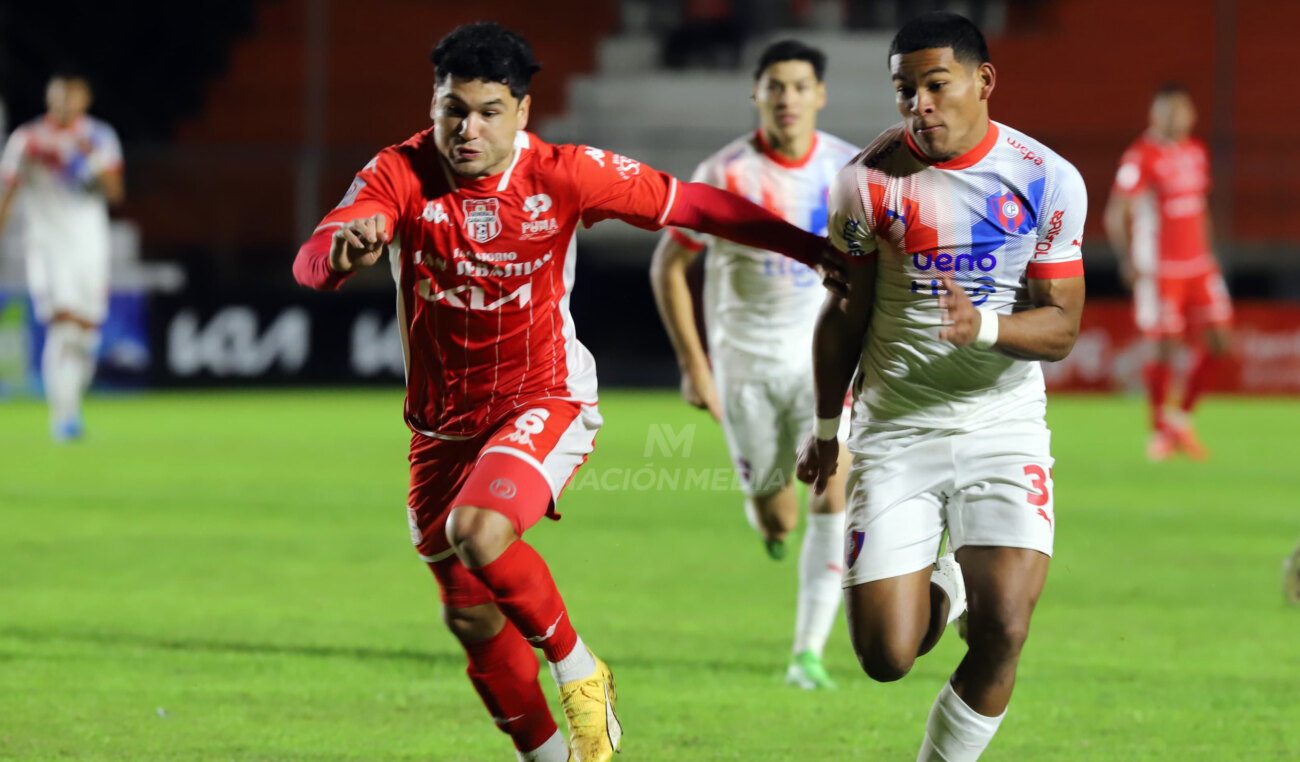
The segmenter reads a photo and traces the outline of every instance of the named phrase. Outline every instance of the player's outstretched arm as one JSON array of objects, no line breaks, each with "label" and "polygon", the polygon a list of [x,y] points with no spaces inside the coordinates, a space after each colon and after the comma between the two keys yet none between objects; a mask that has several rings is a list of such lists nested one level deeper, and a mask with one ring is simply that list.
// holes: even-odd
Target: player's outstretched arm
[{"label": "player's outstretched arm", "polygon": [[1078,335],[1085,298],[1085,285],[1083,276],[1051,279],[1029,279],[1029,295],[1033,308],[1009,315],[977,310],[971,302],[964,288],[960,287],[948,273],[942,277],[947,293],[940,295],[939,302],[944,314],[940,338],[961,346],[975,345],[979,338],[984,320],[997,320],[996,341],[988,348],[1018,360],[1058,361],[1068,356]]},{"label": "player's outstretched arm", "polygon": [[822,421],[835,421],[835,430],[811,432],[800,452],[796,472],[797,478],[811,485],[815,494],[822,495],[830,478],[837,471],[839,446],[835,431],[843,411],[845,397],[860,358],[873,307],[876,270],[873,254],[873,261],[848,269],[848,295],[828,293],[815,327],[813,353],[816,412],[819,429]]},{"label": "player's outstretched arm", "polygon": [[17,182],[0,183],[0,232],[3,231],[11,211],[18,188]]},{"label": "player's outstretched arm", "polygon": [[677,241],[669,231],[662,235],[654,254],[651,267],[651,283],[660,316],[676,354],[682,375],[682,395],[689,404],[708,411],[716,420],[721,421],[722,409],[707,356],[697,334],[693,301],[686,277],[687,268],[699,253]]},{"label": "player's outstretched arm", "polygon": [[344,279],[358,268],[374,265],[391,239],[385,214],[377,214],[369,217],[357,218],[336,226],[319,228],[298,251],[293,268],[295,279],[302,285],[320,290],[336,290]]},{"label": "player's outstretched arm", "polygon": [[679,183],[679,196],[667,220],[668,224],[709,234],[747,246],[777,252],[816,269],[822,274],[824,284],[833,291],[844,293],[848,282],[848,273],[842,255],[824,239],[790,224],[775,214],[737,195],[702,182]]}]

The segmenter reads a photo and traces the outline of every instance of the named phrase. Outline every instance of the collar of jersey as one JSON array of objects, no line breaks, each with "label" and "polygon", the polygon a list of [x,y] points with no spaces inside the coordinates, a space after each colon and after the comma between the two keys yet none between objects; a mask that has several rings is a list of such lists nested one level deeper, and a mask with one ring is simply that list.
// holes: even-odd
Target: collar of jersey
[{"label": "collar of jersey", "polygon": [[477,191],[487,190],[495,183],[495,191],[505,191],[514,170],[521,158],[523,151],[530,147],[530,141],[528,133],[523,130],[518,130],[514,140],[514,154],[511,162],[507,169],[501,173],[483,178],[467,178],[456,174],[443,156],[439,153],[439,162],[443,169],[451,189],[467,189]]},{"label": "collar of jersey", "polygon": [[777,151],[769,144],[761,127],[755,133],[761,150],[764,155],[782,167],[794,169],[803,167],[810,161],[818,145],[818,136],[815,131],[808,152],[798,159],[792,160]]},{"label": "collar of jersey", "polygon": [[904,128],[906,141],[911,151],[919,158],[934,168],[949,170],[958,170],[968,168],[978,163],[992,150],[999,136],[998,124],[990,120],[986,134],[979,144],[960,156],[940,162],[935,162],[926,157],[913,140],[910,129]]}]

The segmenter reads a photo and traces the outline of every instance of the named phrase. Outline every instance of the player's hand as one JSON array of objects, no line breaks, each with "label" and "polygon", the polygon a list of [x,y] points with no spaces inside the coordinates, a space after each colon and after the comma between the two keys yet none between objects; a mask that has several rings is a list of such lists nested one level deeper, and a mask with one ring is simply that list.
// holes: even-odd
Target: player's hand
[{"label": "player's hand", "polygon": [[972,303],[964,288],[957,284],[951,274],[944,272],[941,276],[946,293],[939,295],[939,304],[941,311],[941,321],[940,338],[959,346],[969,346],[977,339],[982,317]]},{"label": "player's hand", "polygon": [[722,416],[722,408],[712,373],[707,364],[699,365],[694,364],[682,370],[681,393],[686,402],[695,407],[709,412],[716,421],[721,422]]},{"label": "player's hand", "polygon": [[1120,278],[1123,285],[1130,293],[1134,290],[1138,279],[1137,273],[1132,263],[1126,260],[1122,260],[1120,264],[1119,271]]},{"label": "player's hand", "polygon": [[848,283],[849,279],[847,265],[844,260],[844,256],[838,249],[828,242],[821,251],[815,268],[822,278],[823,287],[840,297],[847,297],[849,293]]},{"label": "player's hand", "polygon": [[329,267],[336,272],[343,273],[349,272],[359,267],[368,267],[374,265],[379,258],[391,237],[387,227],[387,221],[384,215],[378,214],[349,221],[335,231],[331,243]]},{"label": "player's hand", "polygon": [[810,433],[798,456],[796,475],[799,480],[810,485],[815,495],[823,494],[831,476],[836,473],[838,466],[839,444],[837,439],[824,440],[818,439],[815,433]]}]

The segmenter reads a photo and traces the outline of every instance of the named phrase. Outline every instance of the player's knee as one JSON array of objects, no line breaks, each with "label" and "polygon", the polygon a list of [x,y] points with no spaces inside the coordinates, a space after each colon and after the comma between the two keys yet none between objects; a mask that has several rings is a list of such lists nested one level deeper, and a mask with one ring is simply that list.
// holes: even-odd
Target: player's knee
[{"label": "player's knee", "polygon": [[882,640],[868,644],[864,647],[855,648],[860,665],[865,673],[872,679],[878,682],[891,682],[899,680],[909,672],[916,659],[915,649],[909,649],[899,644],[892,644]]},{"label": "player's knee", "polygon": [[1028,637],[1029,625],[1029,617],[1000,611],[998,615],[979,617],[973,615],[968,618],[967,640],[972,650],[999,661],[1017,659]]},{"label": "player's knee", "polygon": [[496,559],[516,537],[514,530],[508,519],[494,511],[468,506],[457,506],[449,515],[446,526],[447,538],[456,555],[469,567],[476,568],[487,564]]}]

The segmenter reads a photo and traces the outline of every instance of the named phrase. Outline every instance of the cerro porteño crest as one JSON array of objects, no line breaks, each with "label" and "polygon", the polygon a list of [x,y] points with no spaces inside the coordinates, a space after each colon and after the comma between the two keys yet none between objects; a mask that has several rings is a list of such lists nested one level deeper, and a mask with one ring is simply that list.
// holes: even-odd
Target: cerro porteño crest
[{"label": "cerro porte\u00f1o crest", "polygon": [[499,202],[495,197],[485,199],[469,199],[463,200],[464,221],[467,235],[470,239],[479,243],[485,243],[497,237],[501,231],[502,227],[499,215]]}]

